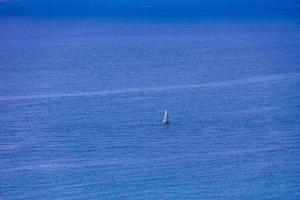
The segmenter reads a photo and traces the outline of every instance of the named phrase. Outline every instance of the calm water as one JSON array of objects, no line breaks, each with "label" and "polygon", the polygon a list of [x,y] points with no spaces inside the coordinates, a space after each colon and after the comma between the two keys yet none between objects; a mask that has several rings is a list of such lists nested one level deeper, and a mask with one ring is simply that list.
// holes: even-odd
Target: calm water
[{"label": "calm water", "polygon": [[[300,23],[290,19],[254,20],[206,19],[190,21],[162,20],[45,19],[25,19],[1,18],[0,26],[0,199],[8,200],[15,199],[160,199],[300,199]],[[161,124],[164,108],[169,110],[171,122],[167,127]]]}]

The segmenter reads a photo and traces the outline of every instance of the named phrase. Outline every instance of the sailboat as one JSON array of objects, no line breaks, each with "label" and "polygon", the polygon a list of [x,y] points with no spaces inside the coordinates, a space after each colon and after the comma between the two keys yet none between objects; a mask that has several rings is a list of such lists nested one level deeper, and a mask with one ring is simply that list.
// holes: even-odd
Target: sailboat
[{"label": "sailboat", "polygon": [[162,122],[164,123],[162,124],[166,124],[169,123],[169,117],[168,112],[166,109],[164,115]]}]

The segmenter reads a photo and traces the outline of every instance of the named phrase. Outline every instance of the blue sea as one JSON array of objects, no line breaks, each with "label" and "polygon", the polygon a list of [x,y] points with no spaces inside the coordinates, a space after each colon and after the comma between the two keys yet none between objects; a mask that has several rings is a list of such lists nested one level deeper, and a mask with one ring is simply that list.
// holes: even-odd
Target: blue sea
[{"label": "blue sea", "polygon": [[[300,21],[290,17],[274,18],[205,17],[194,19],[94,18],[0,17],[0,200],[34,200],[117,199],[140,200],[209,199],[229,200],[236,199],[255,200],[277,199],[300,200]],[[170,123],[163,126],[162,121],[165,108],[170,114]]]}]

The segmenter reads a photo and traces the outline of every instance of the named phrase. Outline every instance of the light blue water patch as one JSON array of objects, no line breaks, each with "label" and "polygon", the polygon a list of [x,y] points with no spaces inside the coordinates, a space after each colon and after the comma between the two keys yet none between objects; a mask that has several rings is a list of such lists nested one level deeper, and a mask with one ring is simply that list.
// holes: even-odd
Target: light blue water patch
[{"label": "light blue water patch", "polygon": [[[300,198],[300,92],[300,45],[299,24],[292,20],[248,21],[207,20],[188,22],[88,20],[10,19],[0,19],[0,137],[0,199],[208,199],[287,199],[296,200]],[[169,111],[171,124],[166,126],[161,123],[165,108]]]}]

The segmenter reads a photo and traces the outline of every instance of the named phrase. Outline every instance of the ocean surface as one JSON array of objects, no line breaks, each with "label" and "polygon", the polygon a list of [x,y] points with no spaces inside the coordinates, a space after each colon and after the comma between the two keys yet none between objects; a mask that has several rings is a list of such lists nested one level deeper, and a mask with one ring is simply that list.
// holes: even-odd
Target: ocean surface
[{"label": "ocean surface", "polygon": [[[1,17],[0,22],[0,200],[23,200],[128,199],[160,199],[164,200],[183,199],[214,199],[230,200],[235,199],[260,200],[273,199],[300,200],[300,21],[290,18],[241,19],[237,18],[206,18],[194,20],[186,20],[78,18],[43,18]],[[161,124],[165,108],[169,111],[171,124],[166,125]]]}]

